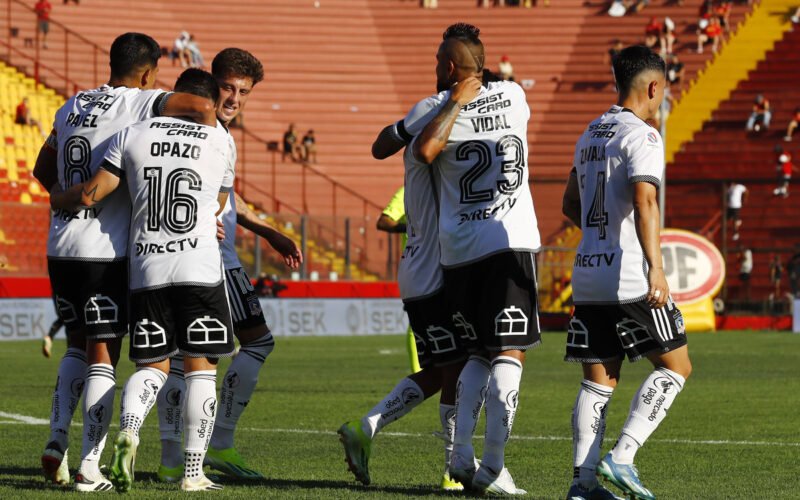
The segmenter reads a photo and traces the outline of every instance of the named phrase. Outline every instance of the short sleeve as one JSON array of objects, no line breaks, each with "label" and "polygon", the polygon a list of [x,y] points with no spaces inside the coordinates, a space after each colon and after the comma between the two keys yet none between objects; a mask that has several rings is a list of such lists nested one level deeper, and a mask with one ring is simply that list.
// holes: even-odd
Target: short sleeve
[{"label": "short sleeve", "polygon": [[420,133],[425,126],[439,111],[449,98],[450,94],[448,90],[420,101],[411,109],[404,119],[400,120],[393,125],[393,134],[398,141],[409,144],[414,137]]},{"label": "short sleeve", "polygon": [[395,221],[405,221],[404,194],[404,187],[401,187],[394,195],[389,203],[382,213]]},{"label": "short sleeve", "polygon": [[225,170],[221,185],[220,192],[230,192],[233,188],[235,176],[236,150],[235,143],[229,135],[227,136],[228,142],[225,158]]},{"label": "short sleeve", "polygon": [[664,169],[664,152],[662,139],[657,131],[649,126],[643,126],[636,129],[626,147],[628,176],[629,183],[648,182],[660,187]]},{"label": "short sleeve", "polygon": [[162,115],[167,101],[172,94],[159,89],[142,90],[133,98],[134,102],[131,103],[130,109],[133,115],[138,117],[138,121],[141,121]]},{"label": "short sleeve", "polygon": [[44,142],[44,146],[52,151],[52,152],[57,153],[58,149],[58,145],[57,132],[54,127]]},{"label": "short sleeve", "polygon": [[124,163],[123,161],[125,140],[128,134],[129,128],[126,128],[114,135],[110,141],[108,148],[101,163],[100,167],[119,177],[124,176]]}]

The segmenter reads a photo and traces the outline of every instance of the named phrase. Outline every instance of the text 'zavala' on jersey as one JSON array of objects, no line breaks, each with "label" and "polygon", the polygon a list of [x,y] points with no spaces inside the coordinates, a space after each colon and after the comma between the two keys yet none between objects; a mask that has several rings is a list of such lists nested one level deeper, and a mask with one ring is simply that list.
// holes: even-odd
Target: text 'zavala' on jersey
[{"label": "text 'zavala' on jersey", "polygon": [[[530,114],[524,91],[514,82],[494,82],[482,88],[480,94],[471,102],[462,107],[453,127],[446,146],[432,164],[441,174],[439,233],[443,266],[448,267],[463,265],[505,250],[536,251],[541,245],[536,218],[528,182],[528,155],[527,124]],[[442,106],[449,98],[449,91],[427,99],[436,106],[417,104],[421,107]]]},{"label": "text 'zavala' on jersey", "polygon": [[[98,170],[111,139],[117,132],[134,123],[158,115],[169,93],[162,91],[104,85],[99,88],[80,92],[69,99],[56,113],[52,131],[44,145],[57,153],[58,179],[60,186],[64,189],[89,180]],[[125,258],[128,244],[128,226],[130,215],[130,204],[124,192],[115,192],[93,207],[75,212],[55,210],[52,215],[46,255],[51,258],[96,261],[110,261]]]},{"label": "text 'zavala' on jersey", "polygon": [[234,176],[233,154],[230,137],[224,130],[175,118],[156,118],[138,123],[122,131],[113,138],[101,168],[125,179],[132,206],[129,245],[130,273],[130,289],[135,290],[158,288],[170,285],[211,285],[223,280],[219,246],[216,236],[216,213],[221,209],[218,201],[219,193],[231,192]]},{"label": "text 'zavala' on jersey", "polygon": [[659,188],[664,168],[663,141],[657,131],[626,108],[613,106],[610,110],[591,123],[577,142],[574,159],[581,201],[582,238],[575,258],[572,279],[574,303],[587,304],[618,303],[634,302],[646,296],[649,288],[647,276],[648,267],[636,233],[633,202],[633,183],[648,182]]}]

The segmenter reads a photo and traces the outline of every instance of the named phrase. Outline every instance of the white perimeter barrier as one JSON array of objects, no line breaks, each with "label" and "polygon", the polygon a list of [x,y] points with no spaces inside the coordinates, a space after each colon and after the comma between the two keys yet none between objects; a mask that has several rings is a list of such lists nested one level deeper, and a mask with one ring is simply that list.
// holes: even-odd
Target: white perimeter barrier
[{"label": "white perimeter barrier", "polygon": [[[334,336],[404,334],[408,327],[408,320],[400,299],[307,298],[299,299],[288,298],[284,299],[261,299],[260,302],[267,322],[273,334],[280,337],[301,336]],[[56,318],[53,301],[48,298],[28,299],[0,299],[0,341],[41,339]]]}]

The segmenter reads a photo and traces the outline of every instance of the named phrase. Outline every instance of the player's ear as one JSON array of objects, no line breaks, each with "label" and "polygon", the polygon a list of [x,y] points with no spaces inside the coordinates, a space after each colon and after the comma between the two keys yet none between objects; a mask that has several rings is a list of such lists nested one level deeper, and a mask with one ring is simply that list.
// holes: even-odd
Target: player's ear
[{"label": "player's ear", "polygon": [[658,80],[654,80],[649,83],[648,88],[648,97],[651,99],[655,98],[657,89],[658,87]]},{"label": "player's ear", "polygon": [[141,87],[145,89],[149,87],[149,82],[151,78],[151,72],[154,70],[151,68],[146,68],[142,74],[141,73],[140,82]]}]

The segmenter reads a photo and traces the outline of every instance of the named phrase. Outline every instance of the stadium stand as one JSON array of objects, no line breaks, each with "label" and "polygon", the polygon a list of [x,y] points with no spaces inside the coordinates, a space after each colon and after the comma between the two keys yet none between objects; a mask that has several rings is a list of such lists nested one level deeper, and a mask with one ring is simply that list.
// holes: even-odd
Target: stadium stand
[{"label": "stadium stand", "polygon": [[[704,228],[727,257],[727,299],[735,301],[744,297],[739,278],[736,250],[739,246],[753,249],[754,267],[751,279],[751,295],[754,300],[766,300],[772,289],[769,279],[769,261],[772,253],[780,253],[785,264],[800,244],[797,216],[800,207],[800,192],[795,188],[786,199],[774,196],[773,190],[777,184],[775,145],[779,144],[795,158],[800,157],[800,148],[796,142],[784,142],[782,138],[791,114],[800,101],[800,89],[796,84],[800,68],[800,32],[785,32],[783,37],[749,75],[713,113],[711,118],[668,166],[669,180],[667,191],[667,226],[697,230]],[[739,241],[733,242],[729,233],[723,241],[722,214],[725,182],[737,181],[746,185],[750,192],[749,200],[740,213],[743,222]],[[745,132],[744,126],[756,94],[763,94],[771,100],[774,112],[770,131],[757,134]],[[781,289],[789,290],[785,280]]]}]

